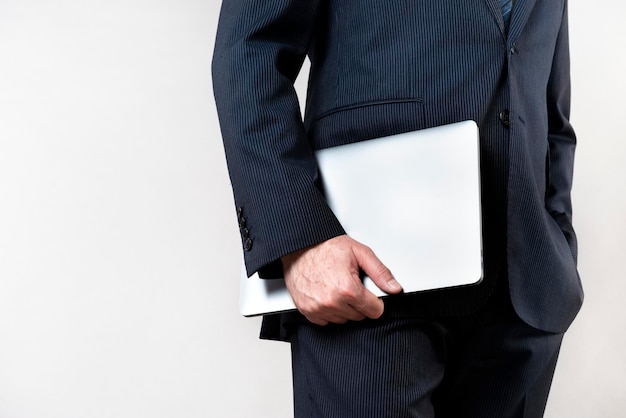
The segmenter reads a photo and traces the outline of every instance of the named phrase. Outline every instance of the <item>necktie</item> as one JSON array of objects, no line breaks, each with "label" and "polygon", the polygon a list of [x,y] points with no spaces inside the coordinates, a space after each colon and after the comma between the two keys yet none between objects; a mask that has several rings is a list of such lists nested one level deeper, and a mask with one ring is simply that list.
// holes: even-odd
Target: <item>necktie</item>
[{"label": "necktie", "polygon": [[505,27],[506,28],[508,29],[511,13],[513,4],[513,0],[499,0],[499,1],[502,11]]}]

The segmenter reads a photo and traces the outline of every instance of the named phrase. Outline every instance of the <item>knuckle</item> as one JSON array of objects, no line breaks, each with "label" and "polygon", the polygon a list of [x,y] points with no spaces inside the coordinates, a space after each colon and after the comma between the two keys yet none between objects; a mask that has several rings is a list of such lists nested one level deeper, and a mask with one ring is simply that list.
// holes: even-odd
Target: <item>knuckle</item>
[{"label": "knuckle", "polygon": [[318,312],[325,311],[334,307],[335,303],[333,298],[328,295],[323,295],[325,296],[321,298],[317,301],[316,308]]},{"label": "knuckle", "polygon": [[368,256],[370,256],[374,255],[374,253],[372,249],[368,245],[362,244],[361,244],[363,253],[364,252],[367,253]]},{"label": "knuckle", "polygon": [[310,300],[308,300],[308,301],[297,306],[299,311],[309,319],[311,319],[308,317],[316,317],[319,315],[321,308],[320,310],[320,305],[314,301]]},{"label": "knuckle", "polygon": [[306,316],[305,314],[306,319],[310,322],[316,325],[323,326],[327,325],[328,323],[328,321],[314,316]]},{"label": "knuckle", "polygon": [[383,277],[388,276],[391,274],[389,269],[383,264],[382,263],[378,263],[374,266],[373,271],[374,269],[374,274],[378,277]]},{"label": "knuckle", "polygon": [[308,305],[307,309],[307,313],[311,315],[318,316],[325,316],[334,311],[338,305],[336,299],[328,295],[324,295],[324,296],[314,300]]},{"label": "knuckle", "polygon": [[348,301],[352,300],[356,298],[356,294],[355,290],[353,286],[347,285],[344,284],[337,289],[336,294],[337,299],[341,301]]},{"label": "knuckle", "polygon": [[377,318],[381,316],[383,312],[383,306],[382,302],[378,299],[374,297],[374,299],[364,300],[359,311],[367,317],[372,318]]}]

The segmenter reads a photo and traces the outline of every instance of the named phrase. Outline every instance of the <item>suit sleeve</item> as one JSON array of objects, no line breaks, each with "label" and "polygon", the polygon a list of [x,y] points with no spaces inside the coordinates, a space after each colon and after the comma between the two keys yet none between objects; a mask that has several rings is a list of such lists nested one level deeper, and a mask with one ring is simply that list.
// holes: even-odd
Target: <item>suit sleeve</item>
[{"label": "suit sleeve", "polygon": [[549,187],[547,191],[546,206],[561,228],[569,244],[575,259],[577,258],[577,241],[572,225],[572,209],[571,196],[576,138],[574,131],[569,121],[571,88],[570,87],[570,67],[568,25],[567,0],[565,1],[561,26],[555,50],[551,74],[547,89],[548,119],[549,125],[548,139],[549,143],[548,168]]},{"label": "suit sleeve", "polygon": [[257,271],[263,276],[270,277],[281,273],[279,257],[344,233],[343,229],[327,205],[316,184],[318,177],[313,153],[305,132],[293,83],[300,70],[316,27],[315,23],[321,7],[322,0],[223,0],[212,65],[213,85],[226,156],[238,217],[248,276]]}]

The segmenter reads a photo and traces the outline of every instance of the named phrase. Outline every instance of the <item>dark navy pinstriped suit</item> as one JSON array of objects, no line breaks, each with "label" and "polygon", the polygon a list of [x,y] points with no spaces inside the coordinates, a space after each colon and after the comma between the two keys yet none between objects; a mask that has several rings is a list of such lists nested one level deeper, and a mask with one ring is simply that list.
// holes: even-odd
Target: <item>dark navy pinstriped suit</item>
[{"label": "dark navy pinstriped suit", "polygon": [[[570,88],[566,0],[517,0],[507,35],[497,0],[223,0],[213,63],[214,90],[239,220],[248,272],[259,271],[267,276],[280,274],[279,257],[343,233],[341,226],[330,211],[316,185],[317,173],[312,150],[468,119],[476,120],[480,126],[485,281],[473,290],[436,292],[404,299],[398,304],[422,314],[451,314],[469,312],[482,305],[498,277],[508,277],[512,302],[517,314],[530,325],[546,331],[564,332],[577,313],[584,297],[575,265],[577,249],[570,197],[576,138],[569,122]],[[301,120],[293,83],[307,54],[311,62],[305,120]],[[411,208],[406,208],[407,223],[411,221]]]},{"label": "dark navy pinstriped suit", "polygon": [[[388,297],[383,319],[343,325],[313,326],[294,315],[264,317],[263,338],[292,338],[295,408],[297,417],[388,417],[489,418],[542,416],[562,336],[581,306],[583,295],[576,268],[577,245],[572,223],[570,195],[576,138],[569,122],[570,92],[567,13],[567,0],[516,0],[507,32],[497,0],[223,0],[213,63],[214,89],[248,271],[270,277],[281,273],[279,257],[344,233],[317,187],[318,175],[313,150],[469,119],[477,121],[480,129],[484,262],[484,280],[478,287]],[[292,84],[307,54],[311,63],[304,122]],[[406,207],[406,222],[412,222],[412,209]]]}]

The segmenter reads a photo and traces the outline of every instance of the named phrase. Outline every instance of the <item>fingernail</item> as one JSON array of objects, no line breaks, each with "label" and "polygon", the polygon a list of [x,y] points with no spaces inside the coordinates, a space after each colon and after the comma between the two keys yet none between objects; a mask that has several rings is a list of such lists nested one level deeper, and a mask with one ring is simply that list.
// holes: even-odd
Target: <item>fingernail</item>
[{"label": "fingernail", "polygon": [[391,289],[391,290],[398,291],[402,290],[402,286],[395,280],[391,280],[388,284]]}]

